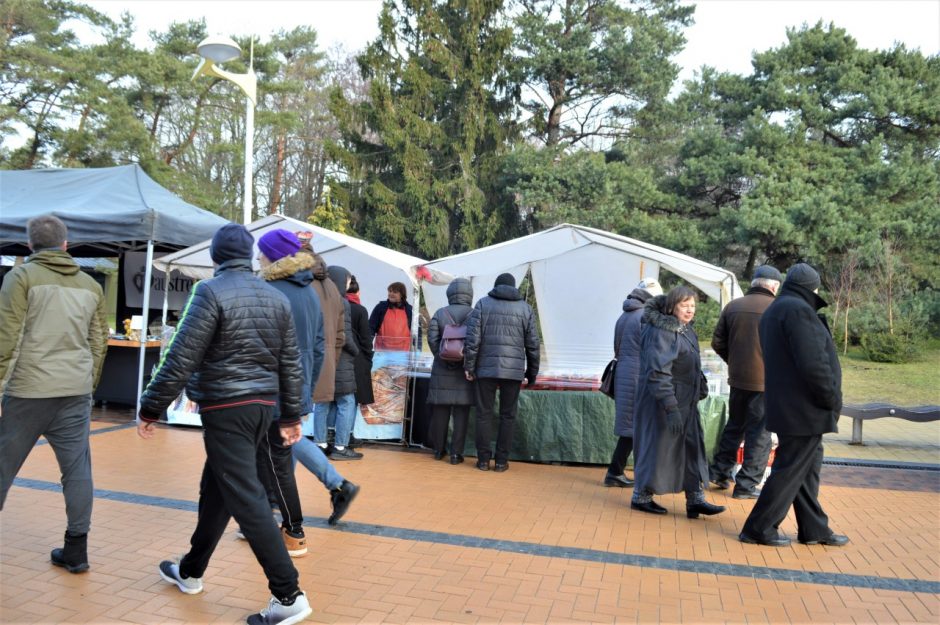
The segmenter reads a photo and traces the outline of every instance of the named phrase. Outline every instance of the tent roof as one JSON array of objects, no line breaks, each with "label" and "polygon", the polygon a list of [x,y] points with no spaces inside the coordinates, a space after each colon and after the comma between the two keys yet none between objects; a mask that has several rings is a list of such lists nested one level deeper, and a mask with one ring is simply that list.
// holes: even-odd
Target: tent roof
[{"label": "tent roof", "polygon": [[[414,275],[414,268],[425,263],[425,260],[389,249],[370,242],[281,215],[270,215],[245,226],[256,239],[268,231],[281,228],[294,232],[301,231],[313,232],[314,236],[312,242],[314,250],[322,256],[346,248],[380,260],[403,271],[410,276],[413,286],[418,285]],[[214,269],[209,253],[211,238],[179,251],[154,260],[154,266],[161,271],[176,270],[185,275],[199,279],[212,277]]]},{"label": "tent roof", "polygon": [[[743,294],[733,273],[722,268],[674,251],[637,240],[593,228],[570,224],[562,224],[544,231],[505,242],[433,261],[426,265],[429,270],[468,277],[498,274],[534,262],[557,256],[588,245],[599,245],[653,261],[697,287],[703,292],[723,305]],[[614,268],[596,268],[602,271]]]},{"label": "tent roof", "polygon": [[97,256],[145,246],[147,241],[174,247],[188,246],[210,236],[228,220],[185,202],[150,178],[138,164],[106,168],[11,170],[0,171],[0,249],[7,254],[27,254],[26,222],[36,216],[50,213],[62,219],[68,227],[70,251],[74,255]]}]

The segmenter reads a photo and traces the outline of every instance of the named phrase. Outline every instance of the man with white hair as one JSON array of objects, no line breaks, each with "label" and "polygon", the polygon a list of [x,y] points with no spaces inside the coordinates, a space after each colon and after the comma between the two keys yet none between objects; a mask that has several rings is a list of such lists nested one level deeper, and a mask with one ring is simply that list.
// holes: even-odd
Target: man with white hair
[{"label": "man with white hair", "polygon": [[720,489],[728,488],[740,443],[744,440],[744,458],[740,469],[736,475],[732,497],[736,499],[755,499],[767,465],[771,446],[771,435],[766,429],[764,410],[764,365],[758,330],[761,317],[773,301],[781,282],[781,273],[771,265],[761,265],[755,271],[751,286],[745,295],[729,303],[722,312],[715,329],[711,344],[716,353],[728,364],[730,393],[729,402],[729,417],[710,468],[710,481]]}]

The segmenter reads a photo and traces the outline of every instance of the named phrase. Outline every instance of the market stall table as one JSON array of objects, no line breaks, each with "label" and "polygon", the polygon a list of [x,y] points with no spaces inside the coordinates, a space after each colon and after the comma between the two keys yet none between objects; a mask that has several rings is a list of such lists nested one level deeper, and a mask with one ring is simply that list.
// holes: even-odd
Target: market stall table
[{"label": "market stall table", "polygon": [[[137,389],[140,341],[135,341],[116,338],[110,338],[99,384],[94,394],[94,400],[98,402],[113,403],[136,406],[137,400]],[[145,342],[144,388],[149,381],[153,368],[159,361],[161,343],[157,339]]]}]

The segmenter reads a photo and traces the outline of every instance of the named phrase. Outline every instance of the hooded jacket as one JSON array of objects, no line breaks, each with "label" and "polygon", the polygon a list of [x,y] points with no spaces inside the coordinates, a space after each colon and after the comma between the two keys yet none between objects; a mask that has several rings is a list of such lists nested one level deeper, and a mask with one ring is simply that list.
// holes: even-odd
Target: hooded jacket
[{"label": "hooded jacket", "polygon": [[154,375],[140,399],[142,420],[155,421],[185,386],[188,396],[199,404],[201,411],[230,406],[244,400],[280,403],[280,424],[291,425],[298,423],[303,412],[301,392],[304,378],[289,300],[282,293],[253,274],[250,259],[233,259],[224,262],[216,268],[214,277],[195,284],[182,314],[178,327]]},{"label": "hooded jacket", "polygon": [[[357,342],[352,328],[350,303],[344,296],[341,302],[344,309],[343,319],[344,323],[344,343],[337,361],[334,389],[334,396],[356,393],[355,359],[359,352]],[[327,271],[331,280],[339,292],[345,293],[350,274],[345,268],[338,266],[330,266]]]},{"label": "hooded jacket", "polygon": [[615,325],[614,338],[614,354],[618,361],[614,380],[615,398],[615,435],[622,437],[633,437],[633,420],[640,370],[640,344],[641,322],[643,316],[645,303],[653,296],[644,289],[634,289],[623,302],[623,312]]},{"label": "hooded jacket", "polygon": [[373,338],[368,321],[369,314],[366,308],[359,303],[351,300],[347,294],[350,311],[352,329],[359,351],[355,359],[356,395],[356,402],[361,405],[374,403],[375,399],[372,383],[372,369],[374,352],[373,347]]},{"label": "hooded jacket", "polygon": [[528,379],[533,382],[539,370],[540,346],[533,309],[523,300],[518,288],[506,285],[498,285],[477,302],[467,322],[464,369],[476,377],[515,380]]},{"label": "hooded jacket", "polygon": [[759,326],[760,341],[764,356],[765,382],[764,397],[768,431],[791,436],[812,436],[838,431],[837,423],[842,405],[841,368],[827,322],[817,311],[826,306],[826,302],[814,292],[800,285],[784,282],[777,297],[764,313]]},{"label": "hooded jacket", "polygon": [[319,255],[312,254],[302,249],[297,255],[307,255],[313,258],[313,272],[314,280],[311,284],[320,300],[324,331],[324,359],[320,374],[315,384],[313,395],[313,403],[332,402],[334,398],[336,367],[340,354],[346,341],[345,332],[345,311],[344,300],[334,283],[328,278],[326,263]]},{"label": "hooded jacket", "polygon": [[444,327],[449,324],[464,325],[472,311],[473,290],[470,280],[463,278],[457,278],[448,285],[447,294],[449,305],[437,310],[429,322],[428,337],[428,345],[434,357],[432,365],[427,404],[470,406],[474,404],[475,400],[472,383],[466,380],[462,363],[445,361],[439,358],[440,348]]},{"label": "hooded jacket", "polygon": [[[98,383],[107,347],[108,332],[103,291],[93,278],[81,272],[79,266],[67,252],[60,250],[41,250],[31,255],[24,264],[14,268],[5,276],[0,294],[0,393],[21,398],[42,398],[76,396],[92,393]],[[10,374],[4,391],[3,382]]]},{"label": "hooded jacket", "polygon": [[314,261],[311,256],[304,254],[283,257],[262,270],[262,277],[273,287],[286,296],[289,302],[293,318],[303,372],[303,381],[301,395],[301,409],[304,414],[312,412],[312,393],[324,361],[324,345],[323,322],[319,298],[314,290],[308,286],[314,281],[312,269]]}]

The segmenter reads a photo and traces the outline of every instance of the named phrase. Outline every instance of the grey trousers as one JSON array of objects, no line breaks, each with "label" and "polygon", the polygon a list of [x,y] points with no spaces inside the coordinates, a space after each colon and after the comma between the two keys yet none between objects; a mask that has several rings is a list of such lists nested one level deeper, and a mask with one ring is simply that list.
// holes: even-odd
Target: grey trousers
[{"label": "grey trousers", "polygon": [[40,437],[45,437],[55,453],[61,472],[61,481],[66,504],[67,530],[71,535],[83,535],[89,532],[93,500],[93,488],[89,439],[91,403],[91,395],[50,398],[28,399],[5,395],[2,400],[2,414],[0,418],[0,510],[2,510],[9,490],[18,472]]}]

